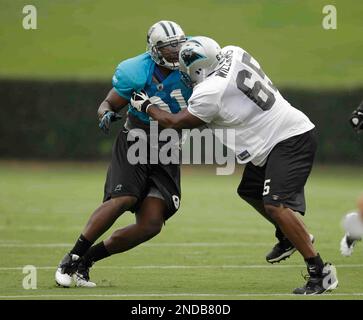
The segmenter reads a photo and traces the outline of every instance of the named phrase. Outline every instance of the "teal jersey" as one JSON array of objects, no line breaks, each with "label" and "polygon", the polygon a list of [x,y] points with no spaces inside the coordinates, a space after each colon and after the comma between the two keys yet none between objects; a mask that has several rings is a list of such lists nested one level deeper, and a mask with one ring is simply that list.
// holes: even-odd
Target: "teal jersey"
[{"label": "teal jersey", "polygon": [[[131,96],[134,91],[146,90],[151,102],[157,104],[162,109],[172,113],[176,113],[187,106],[187,102],[192,93],[191,89],[185,86],[181,79],[178,69],[173,71],[159,83],[153,82],[153,76],[157,70],[155,70],[156,64],[148,53],[144,53],[133,58],[128,59],[120,63],[117,67],[112,80],[113,87],[120,96],[127,100],[131,100]],[[146,124],[149,124],[150,120],[149,116],[145,113],[139,112],[130,105],[129,106],[128,112]]]}]

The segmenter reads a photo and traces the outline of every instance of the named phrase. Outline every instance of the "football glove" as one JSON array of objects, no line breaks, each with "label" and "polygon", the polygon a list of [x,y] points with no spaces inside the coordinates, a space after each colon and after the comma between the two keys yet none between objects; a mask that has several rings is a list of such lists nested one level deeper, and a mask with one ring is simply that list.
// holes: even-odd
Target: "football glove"
[{"label": "football glove", "polygon": [[361,130],[363,130],[363,101],[360,106],[355,110],[353,112],[350,118],[350,123],[354,129],[358,132]]},{"label": "football glove", "polygon": [[141,92],[133,92],[130,102],[131,104],[137,111],[146,113],[149,106],[153,104],[152,103],[149,99],[149,97],[145,91],[143,90],[139,91]]},{"label": "football glove", "polygon": [[109,132],[111,123],[116,121],[122,118],[120,115],[112,111],[108,110],[103,115],[101,121],[100,119],[99,128],[106,134],[110,133]]}]

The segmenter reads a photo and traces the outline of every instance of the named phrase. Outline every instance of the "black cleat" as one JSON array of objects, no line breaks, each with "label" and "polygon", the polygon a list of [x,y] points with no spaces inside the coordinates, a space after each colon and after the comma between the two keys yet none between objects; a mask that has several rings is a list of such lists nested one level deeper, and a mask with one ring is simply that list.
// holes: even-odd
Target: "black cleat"
[{"label": "black cleat", "polygon": [[[275,263],[279,262],[288,258],[296,251],[296,249],[293,245],[288,239],[284,239],[284,240],[278,242],[266,256],[266,261],[272,264]],[[313,244],[315,239],[314,239],[313,235],[310,234],[310,238]]]},{"label": "black cleat", "polygon": [[325,263],[321,277],[313,277],[308,275],[304,277],[308,282],[302,287],[296,288],[292,293],[299,295],[311,295],[322,294],[329,291],[336,289],[338,285],[338,281],[336,269],[333,265],[329,263]]},{"label": "black cleat", "polygon": [[296,251],[296,249],[287,239],[286,241],[282,241],[278,242],[266,256],[266,261],[272,264],[275,263],[279,262],[288,258]]}]

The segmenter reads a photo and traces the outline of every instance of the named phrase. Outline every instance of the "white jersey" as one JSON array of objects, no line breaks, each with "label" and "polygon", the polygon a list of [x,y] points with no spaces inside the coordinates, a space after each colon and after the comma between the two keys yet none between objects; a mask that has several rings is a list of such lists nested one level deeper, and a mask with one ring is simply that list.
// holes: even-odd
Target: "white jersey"
[{"label": "white jersey", "polygon": [[226,134],[220,137],[221,142],[234,151],[240,164],[251,161],[255,165],[263,166],[268,155],[276,144],[293,136],[298,135],[313,129],[314,125],[305,114],[291,106],[281,95],[261,69],[257,61],[241,48],[234,46],[227,46],[221,50],[225,56],[225,60],[221,68],[216,71],[202,82],[195,86],[193,93],[188,102],[188,111],[208,124],[211,129],[234,129],[235,140],[232,145]]}]

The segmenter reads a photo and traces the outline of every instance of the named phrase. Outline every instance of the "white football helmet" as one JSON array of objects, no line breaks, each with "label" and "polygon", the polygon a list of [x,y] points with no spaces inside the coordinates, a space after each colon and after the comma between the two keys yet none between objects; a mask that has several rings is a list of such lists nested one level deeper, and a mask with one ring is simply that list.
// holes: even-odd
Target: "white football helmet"
[{"label": "white football helmet", "polygon": [[165,21],[163,20],[158,22],[151,26],[147,34],[147,49],[153,60],[159,65],[165,67],[169,69],[174,70],[178,69],[179,65],[179,51],[181,46],[186,40],[184,32],[178,24],[174,22],[170,21]]},{"label": "white football helmet", "polygon": [[192,38],[182,45],[179,54],[179,68],[181,73],[181,77],[183,81],[188,87],[192,87],[201,82],[208,76],[214,72],[223,62],[224,58],[221,52],[221,48],[217,42],[210,38],[202,36],[198,36]]}]

